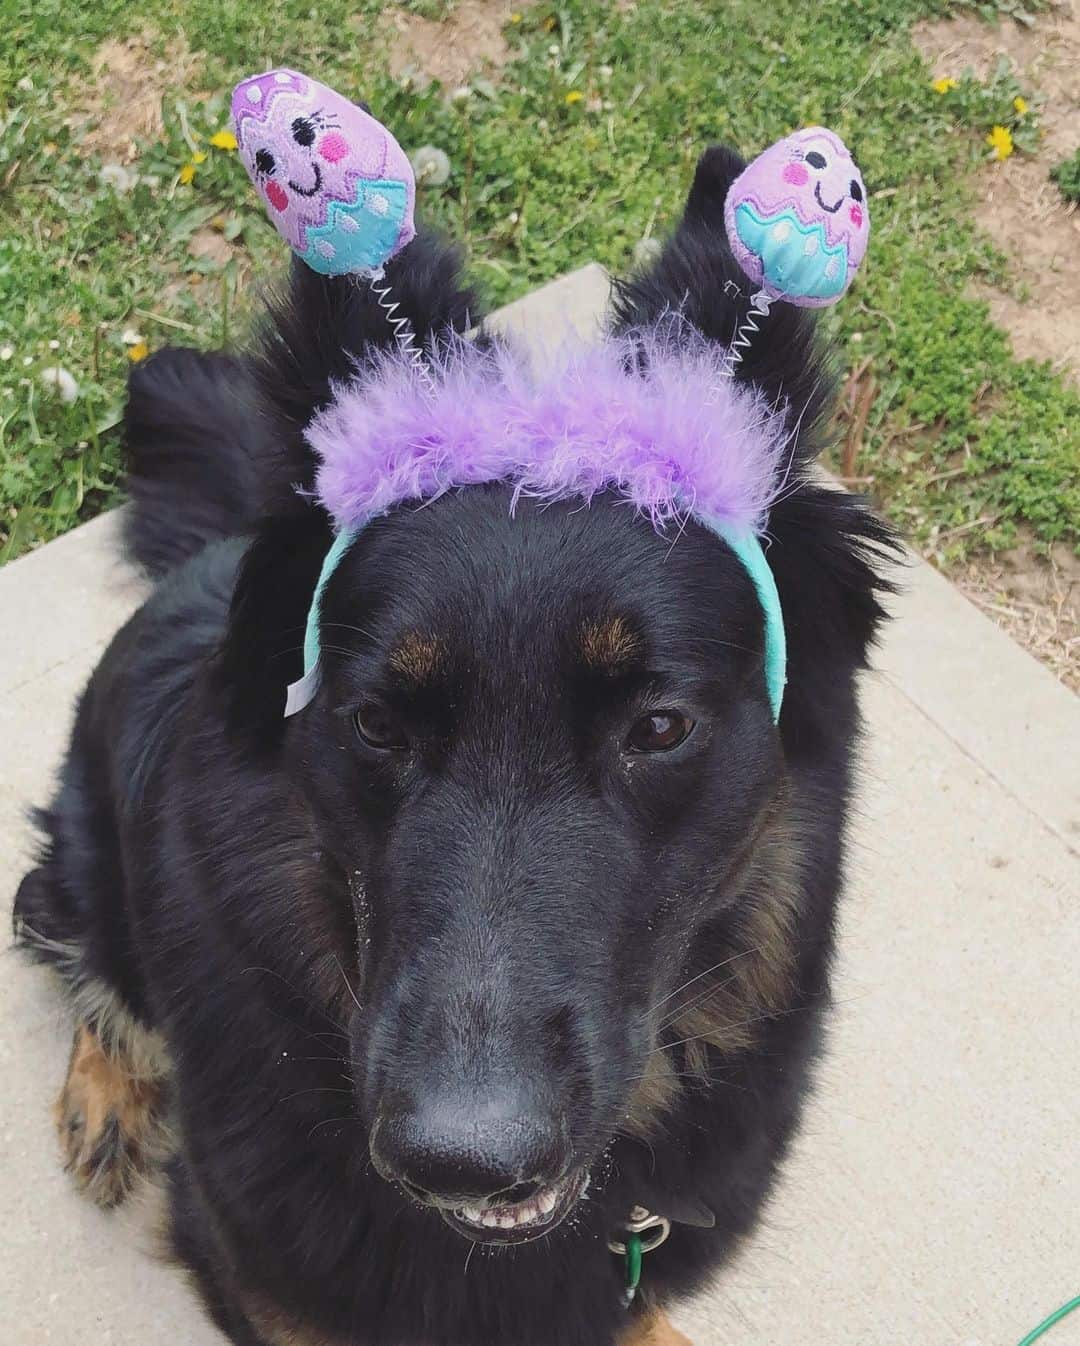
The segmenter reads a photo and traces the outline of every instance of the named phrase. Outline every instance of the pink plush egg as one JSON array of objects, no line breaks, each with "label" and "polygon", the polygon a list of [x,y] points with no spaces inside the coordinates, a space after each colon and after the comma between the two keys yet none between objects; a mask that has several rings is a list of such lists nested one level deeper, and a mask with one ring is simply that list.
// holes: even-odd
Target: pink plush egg
[{"label": "pink plush egg", "polygon": [[869,216],[864,183],[849,151],[840,139],[826,128],[814,127],[794,133],[765,150],[734,180],[724,204],[725,227],[733,252],[748,277],[772,298],[804,306],[826,306],[843,295],[865,254],[869,235]]},{"label": "pink plush egg", "polygon": [[410,162],[396,140],[375,118],[327,86],[291,70],[279,69],[242,81],[233,92],[232,113],[240,156],[279,233],[309,266],[324,274],[372,274],[414,238],[415,181]]}]

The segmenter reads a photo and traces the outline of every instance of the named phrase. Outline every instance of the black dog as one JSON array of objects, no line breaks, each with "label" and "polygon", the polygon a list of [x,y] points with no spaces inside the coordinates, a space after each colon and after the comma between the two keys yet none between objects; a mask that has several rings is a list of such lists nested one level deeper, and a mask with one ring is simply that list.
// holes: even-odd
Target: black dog
[{"label": "black dog", "polygon": [[[751,581],[722,541],[699,525],[665,538],[623,506],[509,506],[506,487],[475,487],[373,523],[346,555],[322,610],[325,683],[305,714],[282,720],[283,688],[300,675],[303,622],[331,536],[328,517],[304,495],[314,471],[302,428],[390,332],[366,291],[297,267],[256,358],[162,352],[133,374],[128,412],[132,551],[159,584],[105,654],[82,699],[58,795],[40,820],[48,842],[16,898],[19,942],[63,974],[79,1020],[60,1121],[71,1170],[102,1205],[120,1200],[138,1174],[155,1168],[167,1183],[171,1245],[233,1343],[354,1346],[605,1346],[642,1330],[642,1310],[701,1285],[753,1225],[793,1133],[821,1035],[858,719],[854,684],[879,620],[888,532],[857,500],[809,479],[830,407],[830,387],[808,314],[780,304],[738,372],[787,412],[794,458],[788,489],[771,514],[769,551],[789,640],[789,684],[778,731],[762,680],[762,615]],[[728,341],[745,298],[720,223],[724,195],[741,162],[715,149],[702,158],[681,225],[651,273],[619,289],[614,325],[628,330],[676,309],[711,340]],[[421,236],[393,278],[422,341],[475,322],[476,299],[459,285],[454,254]],[[673,1222],[669,1239],[646,1256],[641,1295],[627,1311],[624,1262],[608,1245],[623,1242],[635,1205]]]}]

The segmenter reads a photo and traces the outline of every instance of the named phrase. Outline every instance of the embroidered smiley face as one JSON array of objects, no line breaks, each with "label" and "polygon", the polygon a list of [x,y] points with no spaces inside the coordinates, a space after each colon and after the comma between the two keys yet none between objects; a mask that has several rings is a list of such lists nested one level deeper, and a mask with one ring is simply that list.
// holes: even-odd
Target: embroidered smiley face
[{"label": "embroidered smiley face", "polygon": [[748,276],[773,297],[808,306],[821,306],[835,301],[847,287],[865,253],[870,229],[864,182],[847,148],[834,133],[816,126],[796,133],[765,150],[733,183],[725,203],[725,223],[733,251]]},{"label": "embroidered smiley face", "polygon": [[327,87],[294,72],[279,69],[240,83],[234,92],[232,107],[240,156],[254,185],[266,201],[271,221],[293,249],[319,270],[329,274],[376,268],[413,238],[414,181],[408,159],[388,131],[365,111]]}]

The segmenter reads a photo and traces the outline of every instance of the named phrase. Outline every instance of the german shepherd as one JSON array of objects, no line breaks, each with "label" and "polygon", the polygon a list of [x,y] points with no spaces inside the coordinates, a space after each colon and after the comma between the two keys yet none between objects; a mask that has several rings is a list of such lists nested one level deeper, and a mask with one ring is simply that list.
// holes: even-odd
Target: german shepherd
[{"label": "german shepherd", "polygon": [[[882,615],[893,536],[861,502],[813,475],[832,409],[832,379],[809,312],[779,303],[735,373],[783,417],[790,461],[769,518],[767,560],[782,600],[789,680],[777,726],[763,680],[763,612],[748,574],[718,535],[693,521],[666,533],[621,501],[512,501],[506,484],[475,485],[372,521],[344,557],[321,607],[324,680],[305,713],[283,719],[283,688],[300,676],[302,633],[332,529],[312,490],[316,465],[304,429],[393,339],[384,315],[364,288],[296,265],[248,356],[163,350],[132,372],[127,416],[130,552],[157,584],[111,645],[84,691],[56,796],[37,817],[45,842],[15,901],[18,944],[61,974],[77,1022],[69,1073],[58,1108],[60,1140],[74,1180],[100,1206],[116,1206],[142,1176],[155,1175],[167,1194],[169,1244],[226,1337],[238,1346],[587,1346],[674,1339],[661,1307],[705,1284],[754,1225],[794,1134],[822,1040],[859,718],[855,686]],[[722,231],[722,203],[743,161],[719,147],[701,157],[681,222],[652,268],[616,287],[608,339],[657,324],[674,313],[697,341],[728,343],[745,305],[745,282]],[[424,345],[474,329],[480,309],[451,247],[423,232],[388,272]],[[648,1252],[632,1303],[624,1249],[637,1233]]]}]

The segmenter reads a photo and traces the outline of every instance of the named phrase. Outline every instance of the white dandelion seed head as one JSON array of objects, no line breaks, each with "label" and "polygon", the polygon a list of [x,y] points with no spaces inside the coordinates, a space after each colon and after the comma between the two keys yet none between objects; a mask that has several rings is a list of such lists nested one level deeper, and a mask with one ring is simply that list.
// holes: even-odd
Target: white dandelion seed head
[{"label": "white dandelion seed head", "polygon": [[126,194],[133,189],[137,181],[137,176],[118,163],[110,163],[103,166],[99,171],[98,178],[101,185],[110,188],[118,194]]},{"label": "white dandelion seed head", "polygon": [[412,155],[411,162],[415,177],[419,184],[438,186],[445,184],[449,179],[451,168],[449,157],[441,148],[428,144],[420,147]]},{"label": "white dandelion seed head", "polygon": [[72,373],[62,366],[51,366],[41,371],[40,380],[44,388],[53,393],[65,404],[71,404],[76,400],[79,394],[79,386]]},{"label": "white dandelion seed head", "polygon": [[647,267],[658,259],[662,250],[662,246],[659,240],[654,237],[647,237],[639,240],[635,245],[633,251],[633,261],[635,266],[641,268]]}]

